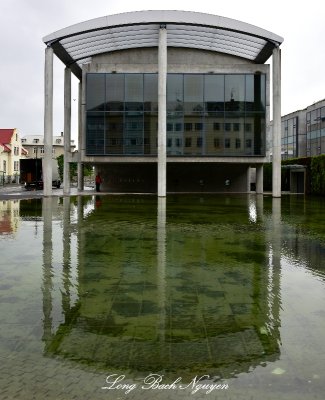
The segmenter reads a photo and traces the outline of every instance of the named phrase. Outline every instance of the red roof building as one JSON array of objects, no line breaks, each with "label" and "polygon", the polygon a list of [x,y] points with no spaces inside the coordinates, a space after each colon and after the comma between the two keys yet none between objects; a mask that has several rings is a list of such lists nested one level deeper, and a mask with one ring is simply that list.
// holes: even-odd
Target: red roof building
[{"label": "red roof building", "polygon": [[20,158],[26,156],[26,150],[22,146],[21,140],[18,133],[17,129],[14,128],[10,129],[0,129],[0,172],[1,178],[5,180],[5,182],[9,183],[13,182],[17,182],[19,177],[20,167]]}]

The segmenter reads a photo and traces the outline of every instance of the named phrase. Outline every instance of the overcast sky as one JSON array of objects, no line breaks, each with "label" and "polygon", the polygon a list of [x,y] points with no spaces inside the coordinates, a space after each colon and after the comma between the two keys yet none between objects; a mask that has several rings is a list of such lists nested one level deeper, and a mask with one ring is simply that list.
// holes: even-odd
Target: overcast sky
[{"label": "overcast sky", "polygon": [[[17,128],[22,136],[30,134],[43,134],[44,92],[44,44],[41,38],[55,31],[73,24],[97,17],[129,11],[171,9],[204,12],[240,20],[260,27],[283,37],[282,52],[282,115],[304,108],[313,103],[325,98],[325,47],[324,0],[311,0],[304,2],[280,0],[263,1],[259,0],[214,0],[177,0],[151,1],[141,0],[134,1],[112,0],[0,0],[0,128]],[[59,134],[63,129],[63,81],[64,65],[55,58],[54,69],[54,134]],[[77,101],[72,101],[72,137],[77,138],[77,125],[76,121]],[[77,99],[77,79],[72,80],[72,98]],[[270,58],[266,63],[272,63]]]}]

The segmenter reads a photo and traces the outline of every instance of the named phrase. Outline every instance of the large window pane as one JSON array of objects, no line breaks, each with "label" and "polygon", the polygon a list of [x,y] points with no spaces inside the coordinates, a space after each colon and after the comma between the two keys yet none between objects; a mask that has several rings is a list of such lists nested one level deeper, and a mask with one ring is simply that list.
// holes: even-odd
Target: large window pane
[{"label": "large window pane", "polygon": [[104,117],[104,113],[96,113],[88,112],[87,114],[86,129],[87,133],[86,138],[86,151],[87,155],[95,155],[104,154],[104,130],[105,126]]},{"label": "large window pane", "polygon": [[167,77],[167,110],[170,111],[178,111],[178,112],[183,110],[183,75],[181,74],[168,74]]},{"label": "large window pane", "polygon": [[150,112],[145,112],[144,115],[144,154],[157,154],[157,141],[158,121],[158,113]]},{"label": "large window pane", "polygon": [[246,77],[246,108],[245,106],[246,111],[265,111],[265,74],[247,74]]},{"label": "large window pane", "polygon": [[152,111],[157,112],[158,110],[158,75],[156,74],[145,74],[144,77],[144,110],[147,111]]},{"label": "large window pane", "polygon": [[247,113],[245,120],[245,142],[250,144],[250,146],[246,146],[245,151],[247,155],[265,155],[265,114],[256,112],[257,113]]},{"label": "large window pane", "polygon": [[205,110],[210,113],[224,111],[224,89],[225,91],[224,82],[224,75],[206,75],[204,81],[204,94]]},{"label": "large window pane", "polygon": [[123,144],[124,122],[124,113],[120,113],[114,112],[116,113],[105,113],[105,154],[123,154]]},{"label": "large window pane", "polygon": [[105,74],[87,74],[86,82],[87,80],[86,89],[86,109],[89,111],[103,111],[105,108]]},{"label": "large window pane", "polygon": [[209,116],[205,118],[205,127],[206,149],[206,155],[222,154],[224,150],[224,113],[214,113],[214,116]]},{"label": "large window pane", "polygon": [[126,101],[125,107],[127,111],[143,111],[143,74],[125,74],[125,103]]},{"label": "large window pane", "polygon": [[179,113],[173,113],[167,117],[167,123],[166,127],[167,131],[167,155],[183,155],[183,138],[184,124],[183,115]]},{"label": "large window pane", "polygon": [[203,75],[193,75],[184,75],[184,110],[186,114],[194,112],[203,112],[204,108],[203,107]]},{"label": "large window pane", "polygon": [[245,98],[245,75],[225,75],[225,107],[226,111],[240,111],[244,110]]},{"label": "large window pane", "polygon": [[124,111],[124,74],[106,74],[106,111],[110,112],[115,111],[119,112]]},{"label": "large window pane", "polygon": [[124,154],[143,154],[143,147],[144,143],[143,132],[143,114],[125,113],[124,137]]}]

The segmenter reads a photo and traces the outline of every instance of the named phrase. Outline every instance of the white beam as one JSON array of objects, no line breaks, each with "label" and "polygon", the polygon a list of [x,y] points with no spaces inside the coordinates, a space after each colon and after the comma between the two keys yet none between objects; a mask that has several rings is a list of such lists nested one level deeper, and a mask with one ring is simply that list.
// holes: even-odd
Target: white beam
[{"label": "white beam", "polygon": [[63,190],[63,195],[70,195],[70,165],[69,163],[70,159],[71,145],[71,72],[70,68],[66,67],[64,77],[64,160],[63,181],[64,185]]},{"label": "white beam", "polygon": [[273,139],[272,162],[272,193],[273,197],[281,197],[281,51],[277,46],[273,51],[273,119]]},{"label": "white beam", "polygon": [[50,46],[45,49],[44,93],[45,97],[44,102],[44,149],[43,172],[43,182],[44,188],[43,190],[44,196],[52,196],[52,158],[53,136],[53,50]]},{"label": "white beam", "polygon": [[166,118],[167,114],[166,109],[167,76],[167,30],[165,26],[161,26],[159,32],[158,64],[158,197],[166,197]]}]

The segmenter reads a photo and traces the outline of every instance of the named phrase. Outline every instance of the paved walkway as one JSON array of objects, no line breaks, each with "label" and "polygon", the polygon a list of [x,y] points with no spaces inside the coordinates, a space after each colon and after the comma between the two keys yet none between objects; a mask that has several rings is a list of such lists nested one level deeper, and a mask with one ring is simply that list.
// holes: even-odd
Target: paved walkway
[{"label": "paved walkway", "polygon": [[[7,184],[0,187],[0,200],[17,199],[23,199],[43,197],[43,190],[26,190],[23,185],[17,184]],[[77,187],[73,187],[72,186],[70,196],[78,195],[87,195],[95,193],[94,188],[89,186],[86,186],[83,192],[78,192]],[[53,196],[63,196],[63,187],[59,188],[61,189],[53,188],[52,193]]]}]

